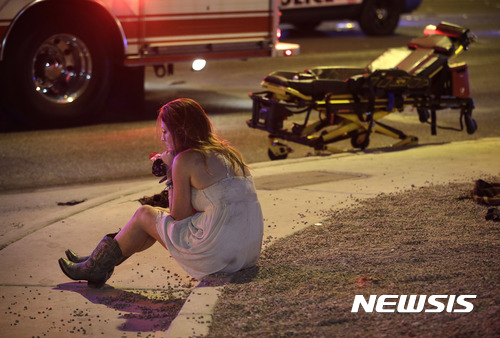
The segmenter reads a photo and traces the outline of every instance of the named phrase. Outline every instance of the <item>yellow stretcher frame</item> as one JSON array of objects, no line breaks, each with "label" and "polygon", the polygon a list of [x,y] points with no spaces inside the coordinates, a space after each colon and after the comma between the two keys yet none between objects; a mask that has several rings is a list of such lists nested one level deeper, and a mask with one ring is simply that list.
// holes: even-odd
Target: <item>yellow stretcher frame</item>
[{"label": "yellow stretcher frame", "polygon": [[[312,147],[317,155],[325,152],[338,153],[345,151],[332,146],[331,143],[350,138],[353,148],[365,149],[369,143],[369,138],[372,133],[378,133],[398,140],[389,147],[398,147],[414,145],[418,144],[418,137],[406,134],[400,130],[388,126],[380,122],[381,119],[392,113],[401,111],[408,107],[420,109],[430,109],[434,115],[436,109],[453,108],[462,110],[462,114],[471,112],[473,108],[473,100],[469,98],[462,98],[450,97],[444,98],[418,97],[404,97],[402,104],[389,110],[389,98],[379,98],[372,99],[366,98],[355,98],[351,95],[345,94],[327,96],[324,100],[315,100],[310,96],[305,95],[290,87],[281,86],[263,81],[262,85],[267,91],[256,93],[250,95],[254,102],[263,101],[285,106],[299,98],[301,103],[298,107],[307,107],[308,112],[317,111],[321,116],[328,118],[327,106],[334,111],[335,122],[325,124],[325,119],[319,119],[311,123],[302,125],[299,132],[291,132],[286,129],[278,130],[271,130],[267,127],[259,123],[255,117],[246,123],[251,127],[266,130],[270,132],[269,136],[270,144],[268,152],[271,159],[284,159],[292,149],[278,140],[282,139]],[[370,110],[365,110],[361,113],[356,113],[353,109],[354,105],[366,106],[371,105]],[[328,131],[322,129],[326,127],[335,127]]]},{"label": "yellow stretcher frame", "polygon": [[[349,138],[354,148],[366,149],[371,133],[379,133],[398,140],[392,147],[418,144],[418,138],[386,125],[378,121],[392,113],[403,110],[408,107],[416,108],[421,122],[426,122],[431,117],[431,133],[436,134],[436,110],[448,108],[460,109],[460,130],[464,129],[463,120],[470,135],[478,128],[471,116],[475,103],[468,95],[468,77],[465,95],[450,93],[440,94],[409,90],[399,93],[396,105],[393,97],[389,99],[389,90],[375,95],[364,93],[349,94],[341,88],[342,94],[328,93],[321,99],[305,94],[294,88],[280,84],[290,82],[273,79],[267,81],[268,76],[261,84],[265,91],[249,94],[254,102],[252,117],[247,123],[249,127],[268,131],[271,144],[268,152],[271,159],[281,159],[286,157],[291,148],[279,142],[280,139],[287,140],[314,148],[316,153],[327,152],[336,153],[342,151],[329,144]],[[404,71],[411,80],[419,80],[425,78],[431,88],[437,78],[445,74],[451,75],[448,60],[468,49],[469,44],[475,41],[475,37],[468,29],[448,23],[443,23],[439,25],[426,27],[426,37],[413,39],[408,45],[410,51],[401,49],[387,50],[365,68],[369,77],[377,71],[388,72],[395,70]],[[299,114],[307,111],[304,125],[294,124],[291,130],[283,129],[283,121],[265,118],[262,122],[260,110],[264,106],[264,115],[275,114],[274,110],[284,107],[301,110]],[[318,111],[321,117],[316,121],[308,124],[311,111]],[[396,52],[397,65],[386,68],[376,68],[386,64],[387,60],[393,60]],[[345,68],[327,67],[320,67],[313,70],[350,70]],[[443,63],[439,63],[445,54],[447,60]],[[287,76],[277,72],[277,77]],[[300,78],[298,72],[292,79]],[[327,76],[325,80],[337,81]],[[287,116],[282,116],[285,121]],[[296,113],[290,112],[290,116]]]},{"label": "yellow stretcher frame", "polygon": [[[388,99],[379,98],[374,100],[374,111],[368,119],[367,112],[361,115],[365,118],[362,120],[359,115],[352,112],[338,113],[335,115],[342,122],[328,125],[330,127],[336,126],[336,128],[325,133],[318,135],[318,128],[324,123],[320,119],[305,126],[297,136],[305,138],[310,142],[302,142],[311,144],[315,143],[314,141],[321,137],[323,146],[314,148],[315,153],[318,154],[325,151],[331,153],[339,153],[344,151],[330,145],[330,141],[349,138],[349,134],[357,131],[357,136],[361,135],[368,138],[371,133],[378,133],[399,140],[390,147],[398,147],[418,144],[418,137],[407,135],[400,131],[377,122],[377,121],[398,110],[395,108],[390,111],[385,110],[388,106]],[[272,92],[278,100],[289,101],[294,97],[298,97],[305,101],[314,102],[315,109],[321,114],[326,111],[327,102],[324,100],[314,101],[311,96],[304,95],[293,88],[275,85],[268,83],[262,83],[262,86]],[[333,107],[338,106],[351,106],[355,104],[355,100],[351,95],[333,95],[329,97],[328,104]],[[292,148],[286,147],[277,141],[280,137],[271,133],[270,140],[271,141],[270,148],[276,157],[284,156],[284,152],[290,152]],[[405,107],[413,106],[415,101],[413,99],[403,105]],[[361,99],[358,104],[368,103],[368,100]],[[366,146],[360,146],[359,148],[364,149],[369,144],[366,142]],[[359,143],[362,144],[366,140],[362,139]]]}]

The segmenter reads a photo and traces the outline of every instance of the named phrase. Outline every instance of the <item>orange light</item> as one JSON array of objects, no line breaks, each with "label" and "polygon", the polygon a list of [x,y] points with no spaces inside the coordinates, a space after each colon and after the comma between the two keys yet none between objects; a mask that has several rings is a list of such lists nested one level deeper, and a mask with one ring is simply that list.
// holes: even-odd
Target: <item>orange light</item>
[{"label": "orange light", "polygon": [[276,32],[276,35],[279,40],[281,37],[281,30],[279,27]]},{"label": "orange light", "polygon": [[429,35],[433,35],[437,33],[436,30],[437,32],[437,27],[434,25],[429,25],[425,27],[424,31],[424,35],[428,36]]}]

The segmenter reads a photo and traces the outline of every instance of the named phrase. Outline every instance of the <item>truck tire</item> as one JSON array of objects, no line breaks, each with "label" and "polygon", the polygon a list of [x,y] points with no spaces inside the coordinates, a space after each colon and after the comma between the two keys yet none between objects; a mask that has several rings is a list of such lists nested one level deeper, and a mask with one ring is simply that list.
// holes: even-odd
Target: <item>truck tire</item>
[{"label": "truck tire", "polygon": [[360,27],[366,35],[380,36],[393,34],[398,25],[400,16],[402,12],[402,1],[398,0],[364,0],[363,7],[360,15],[359,22]]},{"label": "truck tire", "polygon": [[36,28],[27,29],[26,25],[15,32],[6,48],[5,73],[3,84],[7,111],[18,121],[30,126],[39,127],[57,127],[72,126],[92,121],[99,113],[108,95],[112,73],[112,55],[103,33],[98,31],[98,25],[91,24],[82,17],[75,17],[66,13],[53,13],[41,16],[47,20],[38,20]]}]

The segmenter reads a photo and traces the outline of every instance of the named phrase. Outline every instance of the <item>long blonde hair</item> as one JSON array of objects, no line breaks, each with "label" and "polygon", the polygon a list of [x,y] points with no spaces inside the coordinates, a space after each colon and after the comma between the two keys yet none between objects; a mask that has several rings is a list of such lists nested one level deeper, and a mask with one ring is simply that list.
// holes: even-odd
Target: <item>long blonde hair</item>
[{"label": "long blonde hair", "polygon": [[157,121],[157,130],[161,128],[161,120],[164,123],[168,130],[173,136],[176,153],[191,149],[200,153],[207,169],[206,154],[212,152],[220,153],[227,158],[233,170],[238,166],[245,174],[245,168],[248,167],[244,161],[241,153],[227,142],[214,133],[212,124],[202,107],[194,100],[187,98],[180,98],[164,105],[159,111],[159,115]]}]

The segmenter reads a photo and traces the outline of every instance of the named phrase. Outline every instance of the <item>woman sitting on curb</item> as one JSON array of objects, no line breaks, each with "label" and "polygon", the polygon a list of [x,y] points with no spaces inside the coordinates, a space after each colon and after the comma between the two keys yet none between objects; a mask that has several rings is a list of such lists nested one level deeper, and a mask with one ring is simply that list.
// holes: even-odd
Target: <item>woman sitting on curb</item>
[{"label": "woman sitting on curb", "polygon": [[141,206],[119,233],[106,235],[89,257],[78,257],[68,249],[66,258],[59,259],[59,264],[63,272],[72,280],[87,280],[90,287],[102,287],[112,274],[115,267],[133,254],[149,248],[157,241],[165,247],[184,270],[197,279],[218,272],[230,273],[255,265],[260,254],[263,234],[263,217],[251,175],[239,152],[216,135],[208,117],[199,104],[190,99],[178,99],[161,107],[157,123],[162,132],[161,139],[167,149],[161,156],[168,168],[168,179],[166,183],[169,194],[169,210],[145,205]]}]

